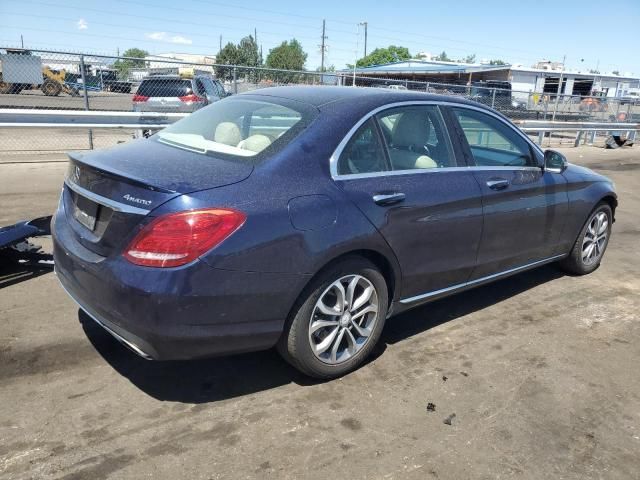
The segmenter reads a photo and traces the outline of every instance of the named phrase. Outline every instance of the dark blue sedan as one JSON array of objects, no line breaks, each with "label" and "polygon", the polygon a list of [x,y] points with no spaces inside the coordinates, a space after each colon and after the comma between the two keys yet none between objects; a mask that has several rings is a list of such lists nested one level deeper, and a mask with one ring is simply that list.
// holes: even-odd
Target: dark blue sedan
[{"label": "dark blue sedan", "polygon": [[63,287],[87,314],[133,351],[148,359],[185,359],[278,347],[284,358],[309,375],[324,378],[340,376],[361,364],[377,342],[387,318],[417,305],[554,261],[573,274],[587,274],[598,268],[609,240],[617,201],[612,181],[585,168],[568,164],[560,153],[541,150],[503,116],[482,105],[465,100],[406,91],[337,87],[282,87],[229,97],[193,114],[149,138],[105,150],[71,155],[64,188],[52,225],[56,270]]}]

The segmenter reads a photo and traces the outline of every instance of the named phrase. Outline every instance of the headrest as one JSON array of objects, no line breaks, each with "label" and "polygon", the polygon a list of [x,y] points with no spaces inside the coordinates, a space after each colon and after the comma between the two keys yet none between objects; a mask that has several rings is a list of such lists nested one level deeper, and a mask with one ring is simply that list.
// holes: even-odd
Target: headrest
[{"label": "headrest", "polygon": [[214,136],[214,141],[220,143],[236,147],[241,140],[242,140],[242,136],[239,127],[235,123],[231,122],[221,122],[216,128]]},{"label": "headrest", "polygon": [[399,119],[395,122],[391,136],[393,146],[402,147],[422,146],[426,144],[429,136],[429,125],[426,117],[424,113],[416,111],[409,111],[402,114]]},{"label": "headrest", "polygon": [[250,135],[247,139],[240,141],[237,146],[242,149],[251,151],[256,152],[260,152],[266,148],[271,144],[271,140],[268,136],[260,134]]}]

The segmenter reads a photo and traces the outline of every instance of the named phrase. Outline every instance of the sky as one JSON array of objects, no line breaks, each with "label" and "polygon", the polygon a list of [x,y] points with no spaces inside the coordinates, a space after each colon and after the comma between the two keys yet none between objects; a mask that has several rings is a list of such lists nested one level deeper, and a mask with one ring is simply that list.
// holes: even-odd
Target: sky
[{"label": "sky", "polygon": [[255,30],[265,58],[270,49],[291,38],[298,39],[308,54],[307,69],[319,67],[322,20],[326,20],[326,64],[340,69],[364,53],[364,27],[357,24],[367,22],[367,51],[390,45],[406,46],[413,55],[425,51],[436,55],[444,50],[451,59],[460,59],[475,53],[477,62],[483,59],[501,59],[509,63],[530,66],[542,59],[561,61],[565,55],[567,68],[584,71],[597,68],[602,74],[616,70],[623,74],[640,75],[640,0],[620,0],[609,3],[590,0],[538,1],[456,0],[447,2],[394,0],[385,2],[330,0],[310,2],[286,0],[257,1],[159,0],[0,0],[0,46],[19,46],[22,34],[25,47],[89,53],[114,54],[135,46],[153,53],[175,52],[214,55],[219,51],[220,35],[224,44],[238,41]]}]

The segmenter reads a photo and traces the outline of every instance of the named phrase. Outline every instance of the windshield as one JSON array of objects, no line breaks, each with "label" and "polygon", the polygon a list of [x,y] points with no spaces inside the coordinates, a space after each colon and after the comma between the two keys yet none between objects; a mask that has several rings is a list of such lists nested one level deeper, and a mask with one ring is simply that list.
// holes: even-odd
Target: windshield
[{"label": "windshield", "polygon": [[272,153],[284,147],[298,132],[309,124],[314,115],[310,107],[281,99],[266,100],[251,98],[230,97],[206,107],[171,125],[158,133],[157,138],[163,143],[201,153],[212,153],[244,158],[253,157],[261,153]]}]

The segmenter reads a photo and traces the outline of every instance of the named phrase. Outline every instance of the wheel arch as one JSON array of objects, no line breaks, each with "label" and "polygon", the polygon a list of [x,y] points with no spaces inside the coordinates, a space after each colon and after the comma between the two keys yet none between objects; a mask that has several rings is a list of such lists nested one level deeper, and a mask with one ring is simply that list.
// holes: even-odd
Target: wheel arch
[{"label": "wheel arch", "polygon": [[358,257],[366,259],[375,265],[383,276],[387,285],[389,306],[389,312],[396,297],[400,292],[400,286],[401,276],[399,266],[391,259],[386,255],[380,251],[368,248],[359,248],[343,252],[329,259],[321,265],[313,275],[305,282],[298,295],[289,312],[288,322],[308,293],[309,287],[316,279],[320,275],[329,268],[336,264],[350,257]]},{"label": "wheel arch", "polygon": [[618,203],[617,197],[613,194],[609,193],[605,195],[597,202],[596,206],[597,205],[601,203],[607,203],[610,207],[612,211],[612,219],[615,223],[615,214]]}]

